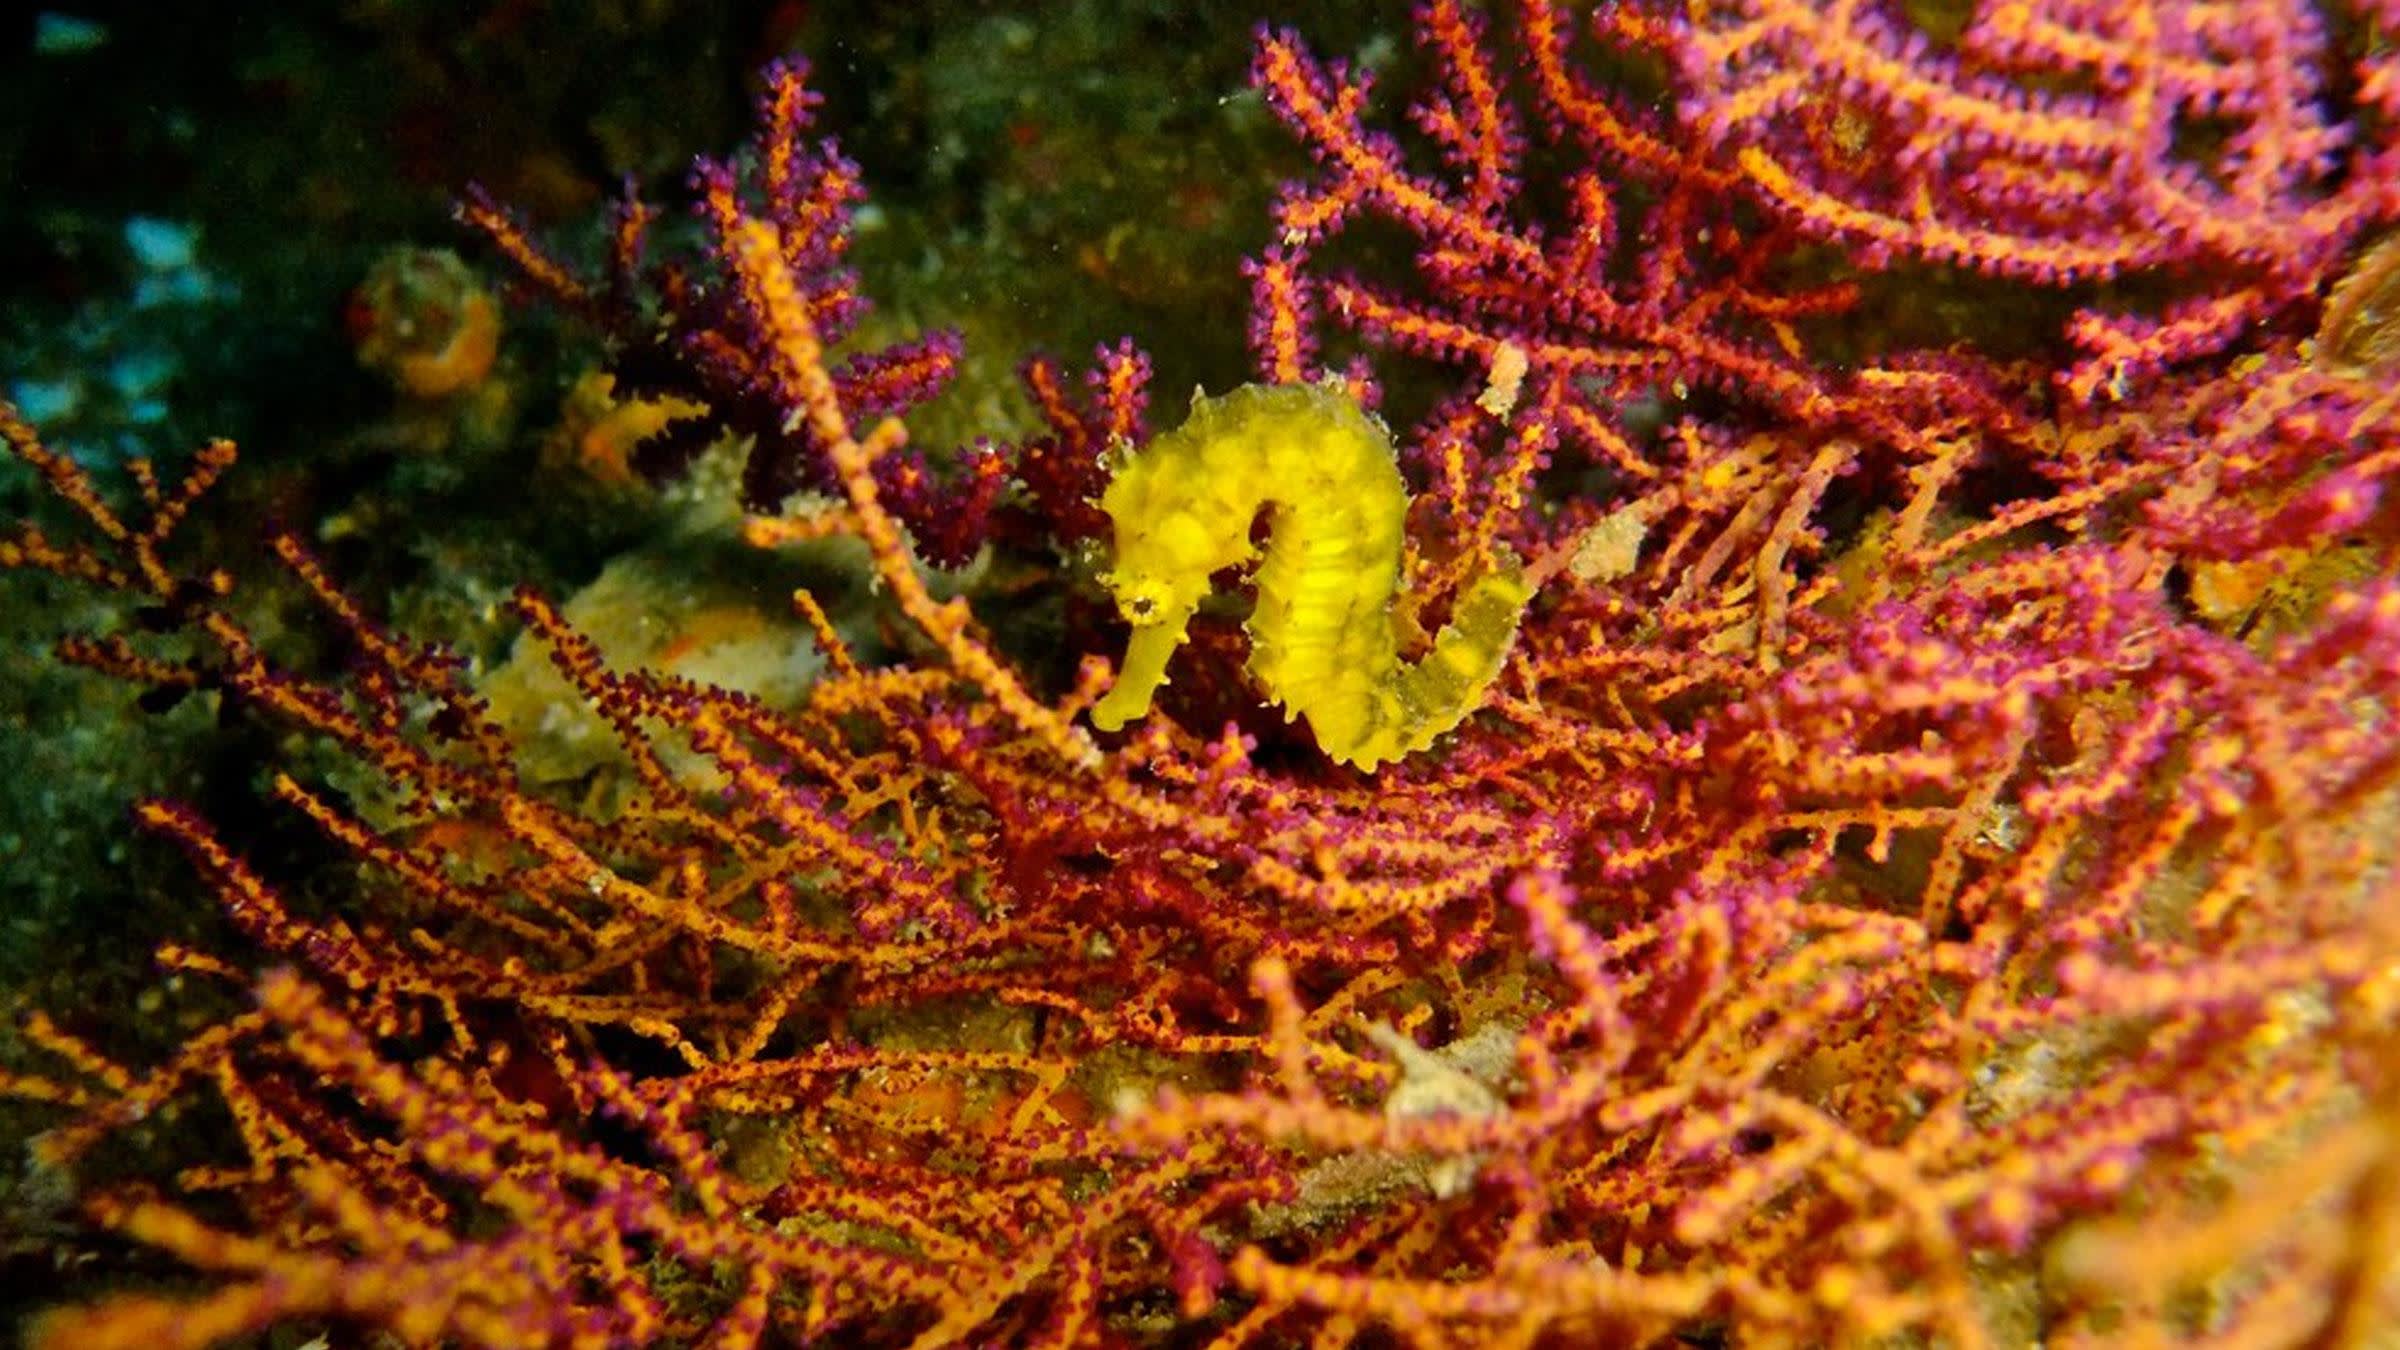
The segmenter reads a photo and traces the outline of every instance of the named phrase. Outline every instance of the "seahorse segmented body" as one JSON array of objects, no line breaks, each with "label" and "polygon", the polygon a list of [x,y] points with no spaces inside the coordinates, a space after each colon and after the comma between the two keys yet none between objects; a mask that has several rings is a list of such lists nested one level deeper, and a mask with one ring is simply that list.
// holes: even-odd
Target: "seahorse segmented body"
[{"label": "seahorse segmented body", "polygon": [[[1452,622],[1414,664],[1402,662],[1393,616],[1408,499],[1389,434],[1338,387],[1252,385],[1215,399],[1196,396],[1189,421],[1136,451],[1114,476],[1100,503],[1114,524],[1114,567],[1104,578],[1134,633],[1115,685],[1091,713],[1096,727],[1113,730],[1145,713],[1214,571],[1257,560],[1248,670],[1261,690],[1291,716],[1304,717],[1331,758],[1367,769],[1425,748],[1472,712],[1501,667],[1532,589],[1511,553],[1461,589]],[[1251,541],[1261,511],[1269,512],[1264,555]]]}]

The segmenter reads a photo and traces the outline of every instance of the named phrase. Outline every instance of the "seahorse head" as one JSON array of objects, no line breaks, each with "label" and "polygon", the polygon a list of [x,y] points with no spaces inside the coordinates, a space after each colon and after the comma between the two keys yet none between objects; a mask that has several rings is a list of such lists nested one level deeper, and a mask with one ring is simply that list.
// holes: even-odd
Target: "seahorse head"
[{"label": "seahorse head", "polygon": [[1172,621],[1180,602],[1175,585],[1166,577],[1150,572],[1133,569],[1119,568],[1103,576],[1102,581],[1109,587],[1121,615],[1136,630]]},{"label": "seahorse head", "polygon": [[1116,685],[1094,710],[1094,724],[1105,730],[1117,728],[1145,712],[1156,689],[1165,682],[1165,667],[1174,650],[1185,640],[1187,627],[1206,585],[1205,573],[1196,582],[1188,575],[1167,574],[1141,565],[1138,560],[1121,559],[1119,566],[1102,577],[1114,597],[1120,613],[1133,630]]}]

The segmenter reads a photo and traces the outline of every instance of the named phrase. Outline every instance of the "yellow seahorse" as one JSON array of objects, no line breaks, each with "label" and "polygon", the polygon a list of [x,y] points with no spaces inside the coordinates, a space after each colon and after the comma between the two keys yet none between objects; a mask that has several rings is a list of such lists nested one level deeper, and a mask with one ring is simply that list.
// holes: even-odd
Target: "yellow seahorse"
[{"label": "yellow seahorse", "polygon": [[1248,669],[1259,688],[1291,717],[1305,716],[1321,748],[1335,760],[1370,769],[1427,747],[1474,710],[1501,667],[1532,589],[1513,553],[1467,583],[1454,604],[1454,619],[1415,664],[1403,664],[1393,617],[1408,499],[1389,434],[1337,386],[1251,385],[1214,399],[1196,395],[1188,422],[1135,451],[1115,473],[1100,502],[1114,525],[1113,568],[1102,577],[1134,632],[1116,684],[1092,710],[1093,725],[1111,731],[1145,714],[1214,572],[1261,557],[1251,531],[1262,509],[1269,512],[1267,542],[1254,576],[1257,601],[1246,628],[1252,643]]}]

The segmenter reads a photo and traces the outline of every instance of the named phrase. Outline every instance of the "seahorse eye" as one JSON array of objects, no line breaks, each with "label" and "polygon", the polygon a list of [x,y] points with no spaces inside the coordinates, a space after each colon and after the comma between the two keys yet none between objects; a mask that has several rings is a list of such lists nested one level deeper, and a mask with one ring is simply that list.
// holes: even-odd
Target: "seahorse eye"
[{"label": "seahorse eye", "polygon": [[1109,577],[1122,616],[1135,627],[1144,627],[1164,621],[1170,608],[1168,589],[1165,582],[1153,576],[1118,573]]}]

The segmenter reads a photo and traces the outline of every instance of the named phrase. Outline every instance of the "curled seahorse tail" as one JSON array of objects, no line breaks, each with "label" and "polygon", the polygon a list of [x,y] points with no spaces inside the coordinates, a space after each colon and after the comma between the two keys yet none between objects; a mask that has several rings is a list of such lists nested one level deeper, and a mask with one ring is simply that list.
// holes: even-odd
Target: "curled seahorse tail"
[{"label": "curled seahorse tail", "polygon": [[1471,714],[1497,675],[1512,645],[1532,588],[1516,556],[1504,551],[1498,565],[1469,582],[1454,603],[1452,621],[1438,634],[1431,650],[1419,661],[1399,672],[1397,690],[1405,724],[1403,735],[1408,753],[1422,749]]}]

